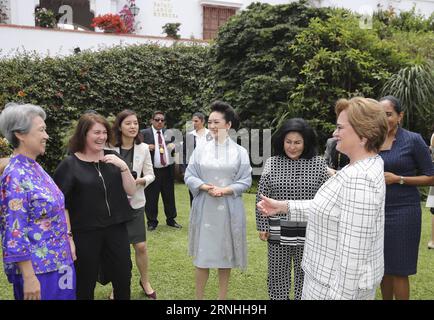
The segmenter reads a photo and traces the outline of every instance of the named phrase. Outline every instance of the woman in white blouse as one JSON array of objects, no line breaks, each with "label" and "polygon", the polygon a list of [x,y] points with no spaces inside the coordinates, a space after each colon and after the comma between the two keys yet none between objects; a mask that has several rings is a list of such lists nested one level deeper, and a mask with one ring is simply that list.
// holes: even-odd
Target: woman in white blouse
[{"label": "woman in white blouse", "polygon": [[294,221],[308,219],[305,246],[302,265],[305,274],[302,299],[312,300],[335,299],[373,299],[384,272],[384,215],[385,187],[383,161],[377,153],[384,141],[387,133],[387,122],[385,112],[378,102],[372,99],[356,97],[349,100],[341,99],[336,103],[337,127],[333,135],[337,138],[337,150],[347,155],[351,162],[328,180],[318,191],[313,200],[296,200],[278,201],[263,196],[257,206],[267,217],[286,211],[288,219]]},{"label": "woman in white blouse", "polygon": [[154,181],[155,177],[148,145],[142,142],[142,138],[139,132],[139,125],[136,113],[130,110],[124,110],[117,115],[112,129],[116,140],[114,150],[118,152],[123,158],[131,171],[136,182],[136,191],[133,196],[129,198],[130,204],[134,211],[134,219],[126,223],[130,243],[133,245],[135,252],[135,260],[140,274],[139,285],[147,297],[156,300],[156,291],[152,288],[149,280],[148,265],[148,253],[146,239],[146,234],[144,216],[145,198],[144,189]]}]

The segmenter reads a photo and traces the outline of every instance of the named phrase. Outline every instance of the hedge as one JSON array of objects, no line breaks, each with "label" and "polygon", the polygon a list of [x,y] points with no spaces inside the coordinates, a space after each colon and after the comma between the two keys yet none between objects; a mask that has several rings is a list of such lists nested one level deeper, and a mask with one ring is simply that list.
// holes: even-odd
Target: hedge
[{"label": "hedge", "polygon": [[165,111],[168,127],[181,128],[183,123],[194,112],[202,110],[207,104],[202,95],[210,89],[205,76],[210,74],[208,60],[208,48],[201,46],[183,46],[161,47],[154,45],[139,45],[127,47],[115,47],[111,49],[97,52],[83,52],[72,56],[60,58],[42,58],[35,55],[26,53],[4,60],[0,60],[0,104],[2,108],[8,102],[15,101],[40,105],[47,113],[47,130],[50,137],[46,153],[40,160],[47,172],[53,172],[59,162],[63,158],[65,151],[62,141],[72,122],[78,119],[85,110],[92,109],[106,116],[113,116],[127,107],[137,112],[142,128],[147,124],[154,110]]}]

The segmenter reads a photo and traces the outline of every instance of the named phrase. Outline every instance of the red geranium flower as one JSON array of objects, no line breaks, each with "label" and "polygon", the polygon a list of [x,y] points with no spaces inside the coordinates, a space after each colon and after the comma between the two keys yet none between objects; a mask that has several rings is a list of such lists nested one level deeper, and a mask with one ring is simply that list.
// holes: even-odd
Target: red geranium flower
[{"label": "red geranium flower", "polygon": [[105,32],[122,33],[127,33],[127,29],[124,22],[118,14],[104,14],[106,15],[101,15],[94,18],[93,18],[91,26],[93,27],[97,27],[105,31]]}]

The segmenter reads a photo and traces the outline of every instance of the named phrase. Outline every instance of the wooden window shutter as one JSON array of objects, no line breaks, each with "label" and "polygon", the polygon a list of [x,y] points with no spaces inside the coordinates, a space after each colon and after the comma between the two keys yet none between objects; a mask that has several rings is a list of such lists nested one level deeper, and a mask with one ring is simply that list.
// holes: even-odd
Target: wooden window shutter
[{"label": "wooden window shutter", "polygon": [[203,39],[208,40],[213,39],[217,34],[219,27],[225,23],[230,17],[236,13],[236,9],[232,8],[217,7],[209,6],[203,6]]}]

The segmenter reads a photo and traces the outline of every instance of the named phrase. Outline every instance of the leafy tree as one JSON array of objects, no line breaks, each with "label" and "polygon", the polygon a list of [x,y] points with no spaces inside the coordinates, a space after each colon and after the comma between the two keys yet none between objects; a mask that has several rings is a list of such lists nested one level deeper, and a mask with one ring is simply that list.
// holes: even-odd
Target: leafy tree
[{"label": "leafy tree", "polygon": [[285,110],[288,99],[288,94],[295,86],[295,82],[289,47],[294,42],[296,35],[308,26],[310,19],[317,17],[326,20],[328,9],[317,9],[307,6],[305,1],[284,5],[272,5],[260,3],[253,3],[244,11],[240,14],[232,17],[220,30],[211,51],[214,63],[215,89],[214,95],[209,99],[220,98],[232,104],[239,113],[245,127],[270,127]]},{"label": "leafy tree", "polygon": [[393,43],[397,47],[399,51],[406,53],[414,64],[434,63],[434,32],[413,32],[395,31],[386,41]]},{"label": "leafy tree", "polygon": [[245,127],[276,127],[285,117],[300,116],[308,119],[317,129],[322,143],[330,133],[335,124],[334,103],[339,98],[360,95],[378,98],[382,85],[394,72],[407,65],[409,59],[405,53],[398,53],[395,43],[383,42],[374,30],[360,29],[358,16],[344,9],[316,8],[309,7],[304,0],[296,3],[274,6],[256,3],[249,6],[247,10],[232,18],[221,28],[211,52],[215,62],[215,96],[224,99],[234,105],[239,113]]},{"label": "leafy tree", "polygon": [[383,83],[402,66],[406,65],[408,59],[405,54],[399,53],[391,43],[382,42],[373,31],[359,28],[359,21],[357,17],[344,11],[337,11],[328,20],[313,19],[308,27],[298,35],[296,41],[290,46],[294,74],[298,74],[297,79],[297,86],[294,91],[290,93],[290,100],[288,106],[289,116],[301,116],[307,119],[311,119],[321,135],[322,142],[330,134],[335,123],[334,104],[337,99],[355,96],[364,96],[378,98]]},{"label": "leafy tree", "polygon": [[427,18],[423,15],[416,12],[415,4],[410,11],[400,11],[398,14],[392,6],[390,6],[386,9],[382,9],[380,5],[378,10],[375,12],[373,18],[375,29],[381,39],[390,38],[397,32],[415,33],[434,32],[434,13],[429,17]]}]

